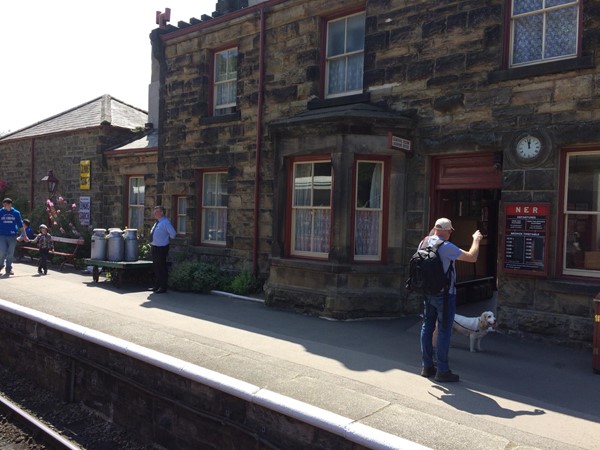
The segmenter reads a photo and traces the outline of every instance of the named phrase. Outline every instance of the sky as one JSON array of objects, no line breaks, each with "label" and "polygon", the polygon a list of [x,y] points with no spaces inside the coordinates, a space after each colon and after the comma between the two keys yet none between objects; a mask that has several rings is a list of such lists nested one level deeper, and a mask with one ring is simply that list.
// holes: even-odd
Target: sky
[{"label": "sky", "polygon": [[156,26],[156,11],[164,12],[167,7],[171,9],[171,24],[175,26],[181,20],[188,22],[191,17],[200,18],[201,14],[211,15],[215,8],[217,0],[108,0],[99,1],[78,0],[13,0],[1,3],[2,19],[0,23],[0,135],[18,130],[107,94],[138,108],[148,110],[148,87],[151,77],[151,47],[149,35]]}]

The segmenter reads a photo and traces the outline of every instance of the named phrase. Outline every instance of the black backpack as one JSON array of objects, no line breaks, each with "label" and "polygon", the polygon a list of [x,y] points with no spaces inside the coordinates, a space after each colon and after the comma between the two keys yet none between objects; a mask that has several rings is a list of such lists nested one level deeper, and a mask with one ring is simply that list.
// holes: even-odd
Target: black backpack
[{"label": "black backpack", "polygon": [[423,246],[423,242],[420,244],[418,249],[411,258],[409,265],[409,277],[406,282],[406,289],[420,292],[424,294],[437,294],[449,287],[449,275],[453,267],[453,260],[447,272],[444,273],[443,264],[438,252],[440,246],[447,242],[440,239],[436,244],[432,245]]}]

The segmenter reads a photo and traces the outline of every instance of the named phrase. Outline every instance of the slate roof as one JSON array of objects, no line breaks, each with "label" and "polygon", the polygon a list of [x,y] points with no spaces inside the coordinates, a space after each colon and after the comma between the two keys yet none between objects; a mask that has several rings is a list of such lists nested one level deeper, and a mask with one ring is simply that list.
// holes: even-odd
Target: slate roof
[{"label": "slate roof", "polygon": [[158,149],[158,130],[152,130],[151,132],[141,138],[119,147],[105,151],[106,154],[115,154],[121,151],[134,150],[153,150]]},{"label": "slate roof", "polygon": [[28,138],[81,129],[97,127],[101,125],[111,125],[115,127],[130,129],[143,128],[148,119],[147,112],[127,104],[109,95],[104,95],[88,102],[41,121],[29,126],[8,134],[0,138],[0,142],[17,139]]}]

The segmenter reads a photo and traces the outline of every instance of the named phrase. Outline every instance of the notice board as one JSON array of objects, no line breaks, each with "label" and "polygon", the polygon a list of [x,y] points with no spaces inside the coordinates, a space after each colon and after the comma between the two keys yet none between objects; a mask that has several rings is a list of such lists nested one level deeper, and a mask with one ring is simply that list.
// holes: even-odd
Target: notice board
[{"label": "notice board", "polygon": [[527,275],[547,276],[548,272],[547,262],[549,233],[548,229],[550,208],[548,203],[506,203],[504,210],[505,225],[504,229],[503,272]]}]

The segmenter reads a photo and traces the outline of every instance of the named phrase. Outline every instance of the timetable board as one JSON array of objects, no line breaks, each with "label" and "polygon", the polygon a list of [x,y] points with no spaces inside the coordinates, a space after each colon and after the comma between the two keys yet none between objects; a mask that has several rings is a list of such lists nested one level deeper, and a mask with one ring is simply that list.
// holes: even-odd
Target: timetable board
[{"label": "timetable board", "polygon": [[542,276],[546,276],[548,272],[547,262],[548,250],[548,240],[549,203],[506,203],[504,210],[504,233],[503,272]]}]

